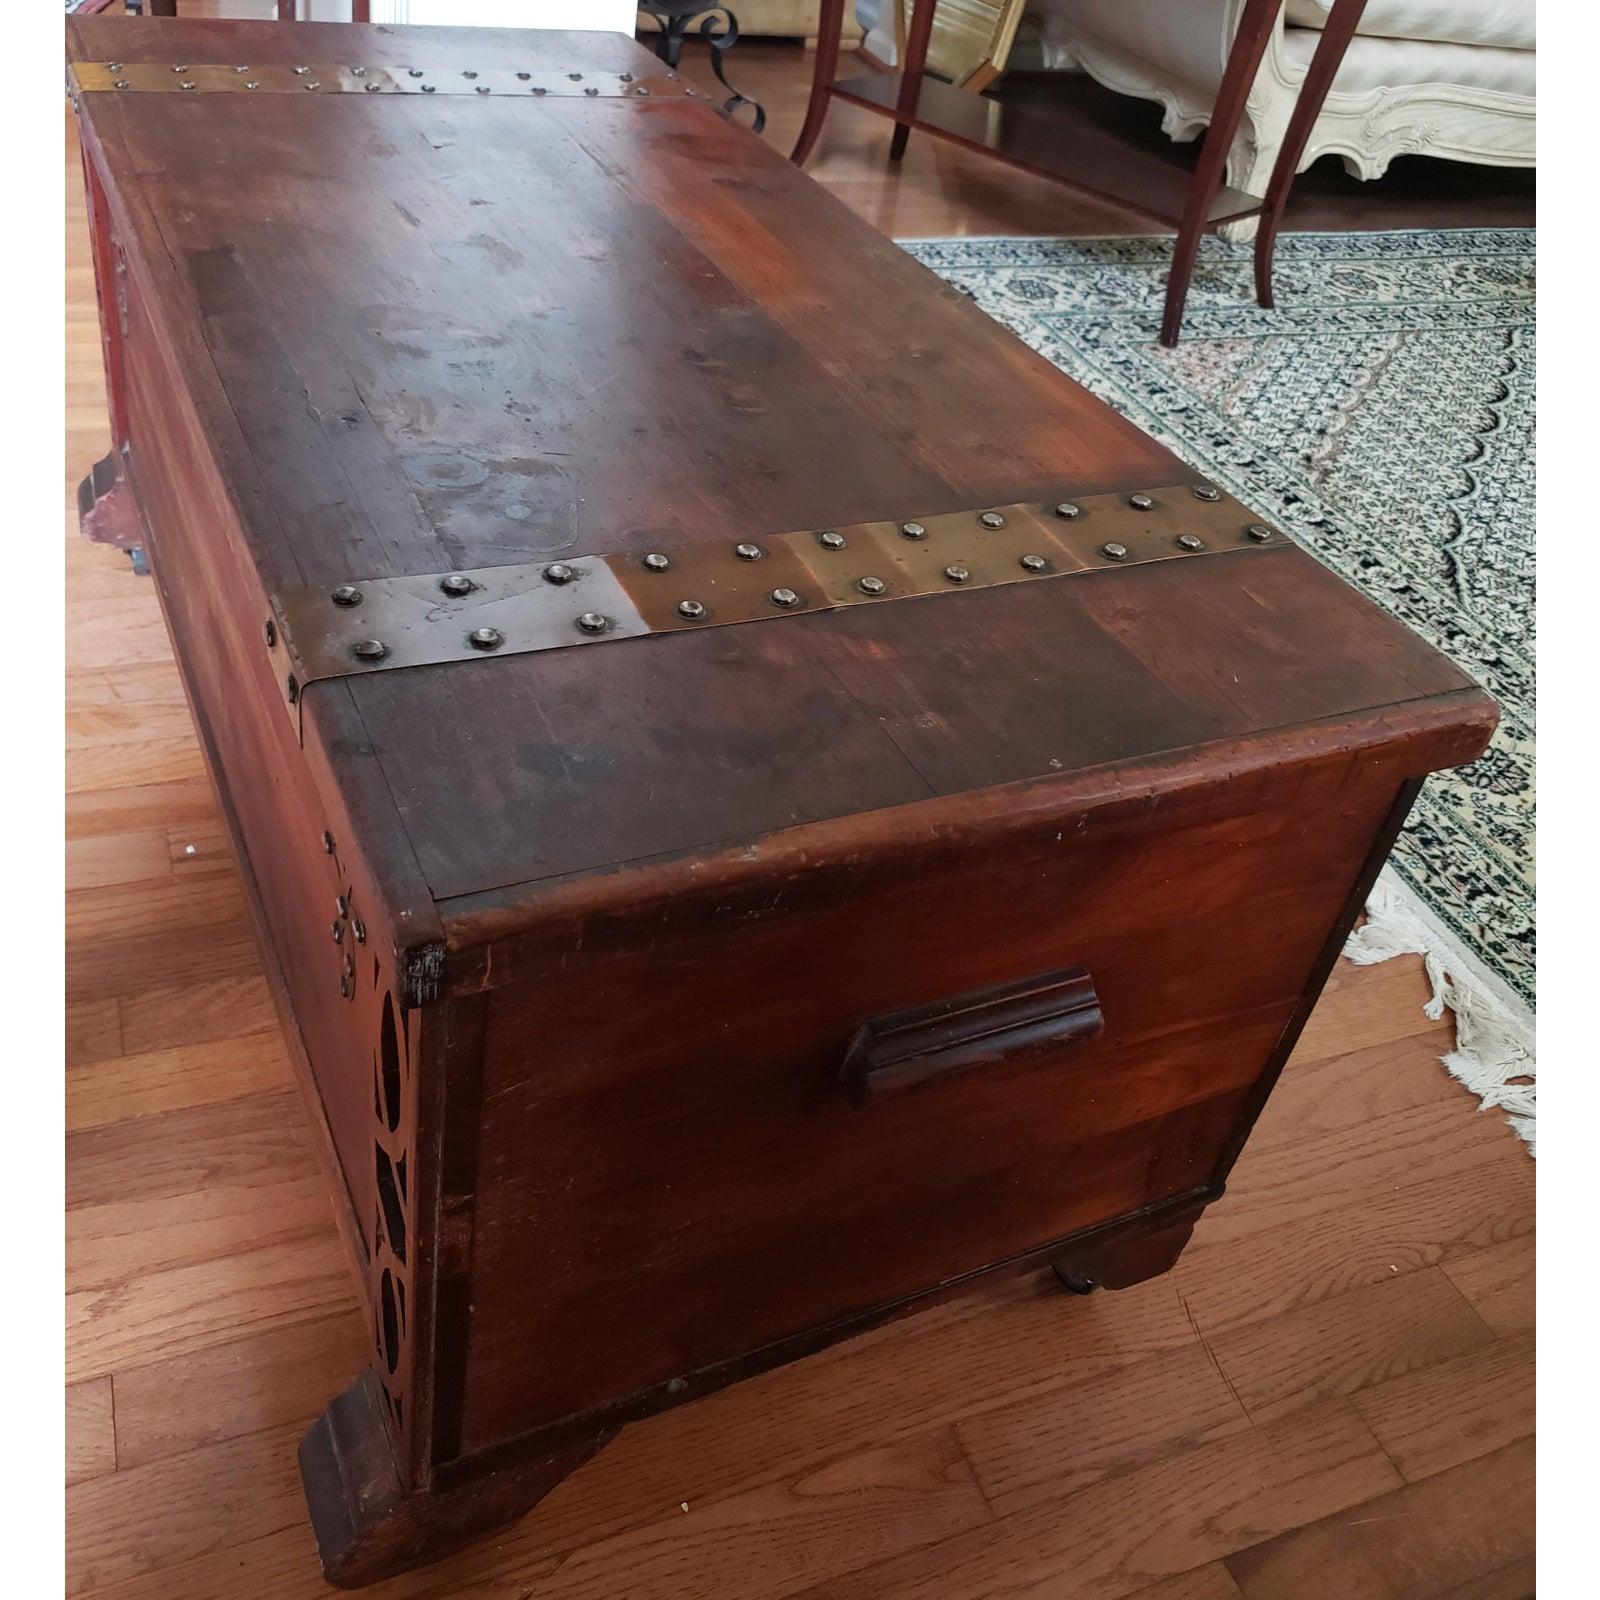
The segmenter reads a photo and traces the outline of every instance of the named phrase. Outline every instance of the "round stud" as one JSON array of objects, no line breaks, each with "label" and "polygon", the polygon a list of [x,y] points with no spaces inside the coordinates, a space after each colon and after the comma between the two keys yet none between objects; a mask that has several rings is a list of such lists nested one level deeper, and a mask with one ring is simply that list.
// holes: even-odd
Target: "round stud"
[{"label": "round stud", "polygon": [[702,620],[706,614],[706,607],[700,602],[691,599],[687,599],[680,602],[677,609],[679,615],[687,620]]},{"label": "round stud", "polygon": [[181,75],[186,73],[191,69],[186,65],[172,65],[170,69],[173,74]]},{"label": "round stud", "polygon": [[646,86],[641,84],[633,88],[631,92],[635,97],[647,97],[650,92]]},{"label": "round stud", "polygon": [[1127,503],[1136,510],[1145,511],[1152,509],[1155,503],[1151,496],[1142,492],[1129,495]]},{"label": "round stud", "polygon": [[114,88],[120,90],[125,90],[130,86],[128,80],[124,79],[117,79],[114,83]]},{"label": "round stud", "polygon": [[378,83],[373,82],[369,82],[363,85],[365,92],[371,93],[380,91],[381,87]]},{"label": "round stud", "polygon": [[186,91],[192,91],[198,87],[194,81],[185,81],[180,84],[180,89]]},{"label": "round stud", "polygon": [[619,76],[619,81],[623,83],[631,83],[633,80],[633,73],[624,71]]},{"label": "round stud", "polygon": [[355,918],[352,924],[356,944],[366,944],[366,932],[365,923],[359,918]]},{"label": "round stud", "polygon": [[320,89],[320,83],[316,81],[309,81],[302,86],[308,91],[314,91]]},{"label": "round stud", "polygon": [[363,66],[354,66],[349,69],[354,76],[363,77],[366,75],[367,69]]},{"label": "round stud", "polygon": [[345,584],[337,587],[331,591],[330,598],[335,605],[348,608],[360,605],[362,598],[362,591],[354,585]]},{"label": "round stud", "polygon": [[341,976],[339,990],[342,998],[348,999],[352,998],[354,991],[354,981],[348,974]]},{"label": "round stud", "polygon": [[343,918],[347,916],[349,912],[349,901],[347,896],[343,894],[336,895],[336,913],[338,917]]},{"label": "round stud", "polygon": [[751,562],[762,559],[765,554],[764,550],[758,544],[743,542],[734,546],[734,553],[741,560]]},{"label": "round stud", "polygon": [[957,564],[946,566],[943,574],[948,581],[954,584],[965,584],[971,576],[970,571],[967,567]]},{"label": "round stud", "polygon": [[[237,74],[244,74],[251,70],[248,65],[235,65],[233,71]],[[364,72],[365,69],[354,69],[359,73]]]},{"label": "round stud", "polygon": [[325,853],[331,856],[335,853],[335,840],[330,831],[324,831],[322,835],[321,842]]},{"label": "round stud", "polygon": [[476,79],[479,75],[476,70],[464,69],[462,73],[463,77],[470,80]]},{"label": "round stud", "polygon": [[670,569],[671,562],[667,555],[657,552],[653,552],[643,556],[642,565],[648,570],[654,572],[664,572]]},{"label": "round stud", "polygon": [[255,80],[250,80],[245,83],[244,87],[248,90],[254,90],[259,88],[259,82]]},{"label": "round stud", "polygon": [[529,81],[531,78],[531,72],[524,70],[516,72],[516,77],[522,81]]},{"label": "round stud", "polygon": [[1187,552],[1194,552],[1203,550],[1205,546],[1204,540],[1194,534],[1182,534],[1176,539],[1176,543],[1179,548]]},{"label": "round stud", "polygon": [[531,86],[531,92],[537,96],[545,96],[548,92],[547,86],[536,84]]},{"label": "round stud", "polygon": [[475,92],[481,95],[486,95],[492,92],[491,86],[480,84],[475,87]]},{"label": "round stud", "polygon": [[542,575],[547,582],[558,586],[570,583],[579,576],[578,571],[567,563],[556,562],[548,565],[544,570]]},{"label": "round stud", "polygon": [[336,920],[331,925],[331,936],[335,944],[342,944],[343,940],[344,927],[342,921]]},{"label": "round stud", "polygon": [[439,589],[448,596],[461,597],[473,592],[476,587],[472,580],[459,573],[450,573],[441,578],[439,582]]},{"label": "round stud", "polygon": [[264,624],[264,635],[266,644],[269,649],[277,647],[277,631],[274,619],[268,618]]},{"label": "round stud", "polygon": [[429,84],[423,84],[420,91],[425,94],[432,94],[436,92],[436,86]]},{"label": "round stud", "polygon": [[300,695],[300,688],[297,678],[291,674],[286,677],[285,684],[286,697],[290,705],[297,705]]},{"label": "round stud", "polygon": [[582,72],[571,72],[567,74],[570,81],[581,81],[583,76]]},{"label": "round stud", "polygon": [[353,653],[359,659],[365,661],[377,661],[386,657],[389,652],[387,645],[377,638],[370,638],[359,641],[353,648]]},{"label": "round stud", "polygon": [[408,75],[413,78],[421,78],[424,74],[423,69],[407,69]]},{"label": "round stud", "polygon": [[1020,558],[1019,565],[1025,570],[1031,573],[1038,573],[1047,570],[1048,563],[1045,558],[1036,554],[1025,554]]},{"label": "round stud", "polygon": [[792,589],[785,587],[779,587],[772,591],[770,597],[773,604],[783,608],[792,608],[800,604],[800,595]]},{"label": "round stud", "polygon": [[881,595],[885,592],[886,586],[883,580],[874,576],[867,576],[860,579],[856,586],[860,592],[866,595],[875,597]]},{"label": "round stud", "polygon": [[496,628],[484,626],[472,630],[468,636],[469,642],[473,648],[484,651],[492,651],[498,649],[504,642],[504,634]]},{"label": "round stud", "polygon": [[299,65],[293,68],[294,74],[302,76],[308,74],[310,70],[309,66]]},{"label": "round stud", "polygon": [[901,524],[899,530],[903,537],[915,541],[919,541],[927,537],[927,531],[924,525],[916,521],[906,521]]},{"label": "round stud", "polygon": [[595,636],[603,634],[609,630],[612,625],[611,619],[604,614],[590,611],[578,616],[576,624],[579,630],[588,635]]},{"label": "round stud", "polygon": [[117,72],[122,70],[123,63],[119,62],[107,62],[107,69],[112,72]]},{"label": "round stud", "polygon": [[1207,502],[1217,502],[1220,498],[1220,493],[1215,487],[1203,484],[1192,486],[1192,493],[1195,498]]},{"label": "round stud", "polygon": [[1257,523],[1248,524],[1245,530],[1247,537],[1255,542],[1262,543],[1272,539],[1272,530],[1263,524]]},{"label": "round stud", "polygon": [[1004,515],[996,511],[985,511],[979,515],[978,520],[981,526],[990,530],[995,530],[1005,527],[1006,521]]},{"label": "round stud", "polygon": [[583,92],[586,97],[597,97],[600,92],[597,86],[586,86]]},{"label": "round stud", "polygon": [[1054,515],[1065,520],[1073,520],[1081,516],[1081,508],[1075,503],[1068,501],[1064,501],[1057,504],[1054,508]]},{"label": "round stud", "polygon": [[844,536],[836,531],[824,531],[818,535],[818,542],[823,548],[834,551],[846,548],[847,541]]},{"label": "round stud", "polygon": [[1101,553],[1106,559],[1114,561],[1121,561],[1126,559],[1129,553],[1128,549],[1125,545],[1115,542],[1109,542],[1100,547]]}]

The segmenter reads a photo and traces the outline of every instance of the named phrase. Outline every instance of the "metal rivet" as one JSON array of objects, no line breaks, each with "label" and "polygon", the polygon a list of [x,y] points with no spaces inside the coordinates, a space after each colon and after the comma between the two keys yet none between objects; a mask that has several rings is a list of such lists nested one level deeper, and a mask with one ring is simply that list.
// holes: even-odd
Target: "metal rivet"
[{"label": "metal rivet", "polygon": [[978,518],[979,523],[987,529],[994,530],[1002,528],[1006,525],[1006,520],[1002,513],[994,511],[987,511],[980,514]]},{"label": "metal rivet", "polygon": [[903,537],[912,540],[921,540],[926,537],[927,531],[924,525],[916,521],[908,521],[901,524],[899,530]]},{"label": "metal rivet", "polygon": [[1046,570],[1048,563],[1045,558],[1036,554],[1025,554],[1020,559],[1019,564],[1027,571],[1036,573]]},{"label": "metal rivet", "polygon": [[301,65],[293,67],[293,72],[297,75],[306,75],[310,70],[309,66]]},{"label": "metal rivet", "polygon": [[959,584],[967,582],[971,575],[969,569],[960,565],[949,565],[944,570],[944,576],[952,583]]},{"label": "metal rivet", "polygon": [[531,93],[540,96],[544,96],[548,91],[546,86],[536,84],[531,87]]},{"label": "metal rivet", "polygon": [[251,80],[245,83],[244,87],[248,90],[254,90],[259,88],[259,81]]},{"label": "metal rivet", "polygon": [[522,81],[529,81],[531,78],[531,72],[524,70],[516,72],[516,77]]},{"label": "metal rivet", "polygon": [[824,548],[835,551],[846,548],[847,541],[844,536],[836,531],[825,531],[818,535],[819,542]]},{"label": "metal rivet", "polygon": [[1155,502],[1150,495],[1141,492],[1129,495],[1127,503],[1134,509],[1145,511],[1153,508]]},{"label": "metal rivet", "polygon": [[180,75],[186,73],[191,69],[186,65],[172,65],[170,69],[173,74]]},{"label": "metal rivet", "polygon": [[339,894],[336,898],[336,913],[341,919],[347,917],[349,912],[349,901],[347,896],[343,894]]},{"label": "metal rivet", "polygon": [[180,89],[186,91],[191,91],[195,90],[197,86],[194,81],[185,81],[180,84]]},{"label": "metal rivet", "polygon": [[877,596],[884,593],[886,586],[883,580],[873,576],[868,576],[860,579],[857,584],[858,591],[870,596]]},{"label": "metal rivet", "polygon": [[545,581],[557,585],[563,585],[571,582],[579,576],[578,570],[563,562],[557,562],[549,565],[544,569],[543,574]]},{"label": "metal rivet", "polygon": [[315,81],[311,81],[302,86],[309,91],[314,91],[320,89],[320,83]]},{"label": "metal rivet", "polygon": [[688,1386],[687,1379],[680,1377],[675,1377],[667,1382],[667,1391],[671,1394],[679,1394],[684,1392]]},{"label": "metal rivet", "polygon": [[492,93],[491,86],[481,84],[476,86],[475,92],[481,95]]},{"label": "metal rivet", "polygon": [[413,78],[420,78],[424,76],[424,69],[407,69],[408,75]]},{"label": "metal rivet", "polygon": [[1206,502],[1214,502],[1220,500],[1220,493],[1215,487],[1208,485],[1197,485],[1192,488],[1193,497]]},{"label": "metal rivet", "polygon": [[571,72],[566,75],[572,81],[581,81],[583,76],[582,72]]},{"label": "metal rivet", "polygon": [[364,944],[366,940],[366,932],[365,923],[359,918],[355,918],[352,924],[356,944]]},{"label": "metal rivet", "polygon": [[1204,540],[1193,534],[1179,535],[1176,541],[1177,546],[1183,550],[1192,552],[1203,550],[1205,546]]},{"label": "metal rivet", "polygon": [[335,851],[335,841],[333,835],[328,831],[323,832],[321,841],[325,854],[332,855]]},{"label": "metal rivet", "polygon": [[791,608],[800,604],[800,595],[795,591],[786,587],[778,587],[771,592],[770,599],[775,605],[785,608]]},{"label": "metal rivet", "polygon": [[498,649],[504,642],[504,635],[499,629],[485,626],[472,630],[468,636],[469,642],[475,649],[487,651]]},{"label": "metal rivet", "polygon": [[119,79],[114,82],[114,88],[121,90],[126,90],[129,86],[128,80],[124,79]]},{"label": "metal rivet", "polygon": [[619,76],[619,81],[630,84],[633,80],[633,73],[624,71]]},{"label": "metal rivet", "polygon": [[341,976],[339,988],[341,997],[348,999],[353,996],[354,988],[353,979],[347,974]]},{"label": "metal rivet", "polygon": [[658,552],[652,552],[644,556],[642,564],[646,569],[655,572],[663,572],[669,570],[671,564],[668,556]]},{"label": "metal rivet", "polygon": [[741,542],[734,547],[734,552],[739,559],[745,561],[754,561],[762,559],[765,553],[759,545],[747,542]]},{"label": "metal rivet", "polygon": [[363,66],[354,66],[349,69],[356,77],[365,77],[367,69]]},{"label": "metal rivet", "polygon": [[429,94],[436,93],[435,86],[428,84],[423,84],[421,87],[421,93]]},{"label": "metal rivet", "polygon": [[353,607],[359,605],[362,599],[361,589],[349,584],[337,586],[330,594],[330,598],[334,604],[343,607]]},{"label": "metal rivet", "polygon": [[336,920],[331,925],[332,937],[334,944],[342,944],[343,939],[344,927],[342,921]]},{"label": "metal rivet", "polygon": [[586,86],[583,92],[585,96],[592,97],[597,97],[600,92],[597,86]]},{"label": "metal rivet", "polygon": [[611,626],[611,619],[605,615],[597,612],[586,612],[577,618],[577,627],[584,633],[593,635],[604,634]]},{"label": "metal rivet", "polygon": [[1102,555],[1109,560],[1118,561],[1125,560],[1129,553],[1125,545],[1114,542],[1104,544],[1100,547]]},{"label": "metal rivet", "polygon": [[678,614],[688,620],[698,620],[706,616],[706,607],[701,603],[691,599],[680,602],[677,608]]},{"label": "metal rivet", "polygon": [[468,69],[464,69],[462,73],[463,77],[470,80],[475,79],[479,76],[477,70]]},{"label": "metal rivet", "polygon": [[293,674],[286,676],[285,685],[288,702],[293,705],[298,702],[300,690],[297,678]]},{"label": "metal rivet", "polygon": [[353,648],[353,652],[358,659],[372,661],[381,660],[389,653],[387,645],[379,639],[370,638],[358,642]]},{"label": "metal rivet", "polygon": [[267,648],[275,648],[277,643],[277,630],[274,620],[270,618],[264,622],[264,634]]},{"label": "metal rivet", "polygon": [[107,69],[112,72],[121,71],[123,63],[119,62],[107,62]]},{"label": "metal rivet", "polygon": [[1272,530],[1264,525],[1257,523],[1248,524],[1245,530],[1247,537],[1256,542],[1265,542],[1273,537]]},{"label": "metal rivet", "polygon": [[1057,504],[1054,508],[1054,513],[1057,517],[1067,520],[1077,519],[1081,514],[1081,508],[1075,503],[1068,501],[1064,501]]},{"label": "metal rivet", "polygon": [[633,95],[637,97],[647,97],[651,91],[644,85],[639,85],[632,90]]},{"label": "metal rivet", "polygon": [[381,85],[374,82],[370,82],[363,85],[365,92],[379,92],[381,89]]}]

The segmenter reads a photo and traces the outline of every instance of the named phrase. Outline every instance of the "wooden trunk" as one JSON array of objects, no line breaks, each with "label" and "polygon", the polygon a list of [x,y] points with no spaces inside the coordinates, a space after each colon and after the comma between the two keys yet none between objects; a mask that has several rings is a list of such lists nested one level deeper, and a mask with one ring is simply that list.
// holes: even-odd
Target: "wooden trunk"
[{"label": "wooden trunk", "polygon": [[1167,1268],[1222,1185],[1425,774],[1482,750],[1494,708],[1453,666],[1021,344],[620,36],[87,19],[70,23],[117,451],[85,488],[90,527],[145,544],[310,1102],[372,1327],[374,1362],[305,1438],[301,1464],[328,1577],[357,1585],[516,1517],[623,1425],[968,1286],[985,1273],[1045,1263],[1116,1288]]}]

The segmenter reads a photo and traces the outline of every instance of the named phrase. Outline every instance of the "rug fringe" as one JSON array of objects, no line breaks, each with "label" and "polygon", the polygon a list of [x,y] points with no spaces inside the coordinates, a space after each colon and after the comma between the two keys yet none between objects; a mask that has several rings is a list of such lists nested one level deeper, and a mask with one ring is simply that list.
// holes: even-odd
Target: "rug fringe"
[{"label": "rug fringe", "polygon": [[1440,1059],[1449,1072],[1479,1098],[1482,1109],[1504,1109],[1511,1125],[1535,1154],[1536,1056],[1533,1020],[1496,993],[1440,929],[1427,919],[1416,900],[1390,868],[1385,868],[1367,901],[1367,921],[1350,935],[1342,953],[1356,964],[1375,964],[1409,952],[1422,954],[1433,995],[1423,1008],[1428,1017],[1439,1019],[1447,1006],[1455,1014],[1456,1047]]}]

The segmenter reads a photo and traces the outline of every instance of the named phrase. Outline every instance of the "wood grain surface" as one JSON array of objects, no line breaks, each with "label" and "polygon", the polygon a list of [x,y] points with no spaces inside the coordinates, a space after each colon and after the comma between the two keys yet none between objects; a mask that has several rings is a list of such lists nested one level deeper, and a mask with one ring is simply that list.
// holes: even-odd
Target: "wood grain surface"
[{"label": "wood grain surface", "polygon": [[[1070,1300],[1039,1275],[939,1308],[634,1428],[502,1538],[371,1591],[378,1597],[566,1595],[957,1596],[1426,1596],[1532,1594],[1532,1169],[1514,1135],[1452,1084],[1435,1062],[1450,1032],[1419,1015],[1426,987],[1413,962],[1337,970],[1250,1148],[1174,1274],[1123,1293]],[[272,1009],[150,588],[118,553],[80,544],[69,516],[70,620],[79,622],[69,675],[69,1592],[171,1600],[241,1593],[272,1599],[325,1594],[294,1469],[293,1443],[345,1380],[367,1339]],[[81,206],[69,208],[69,484],[107,445],[99,347]]]}]

